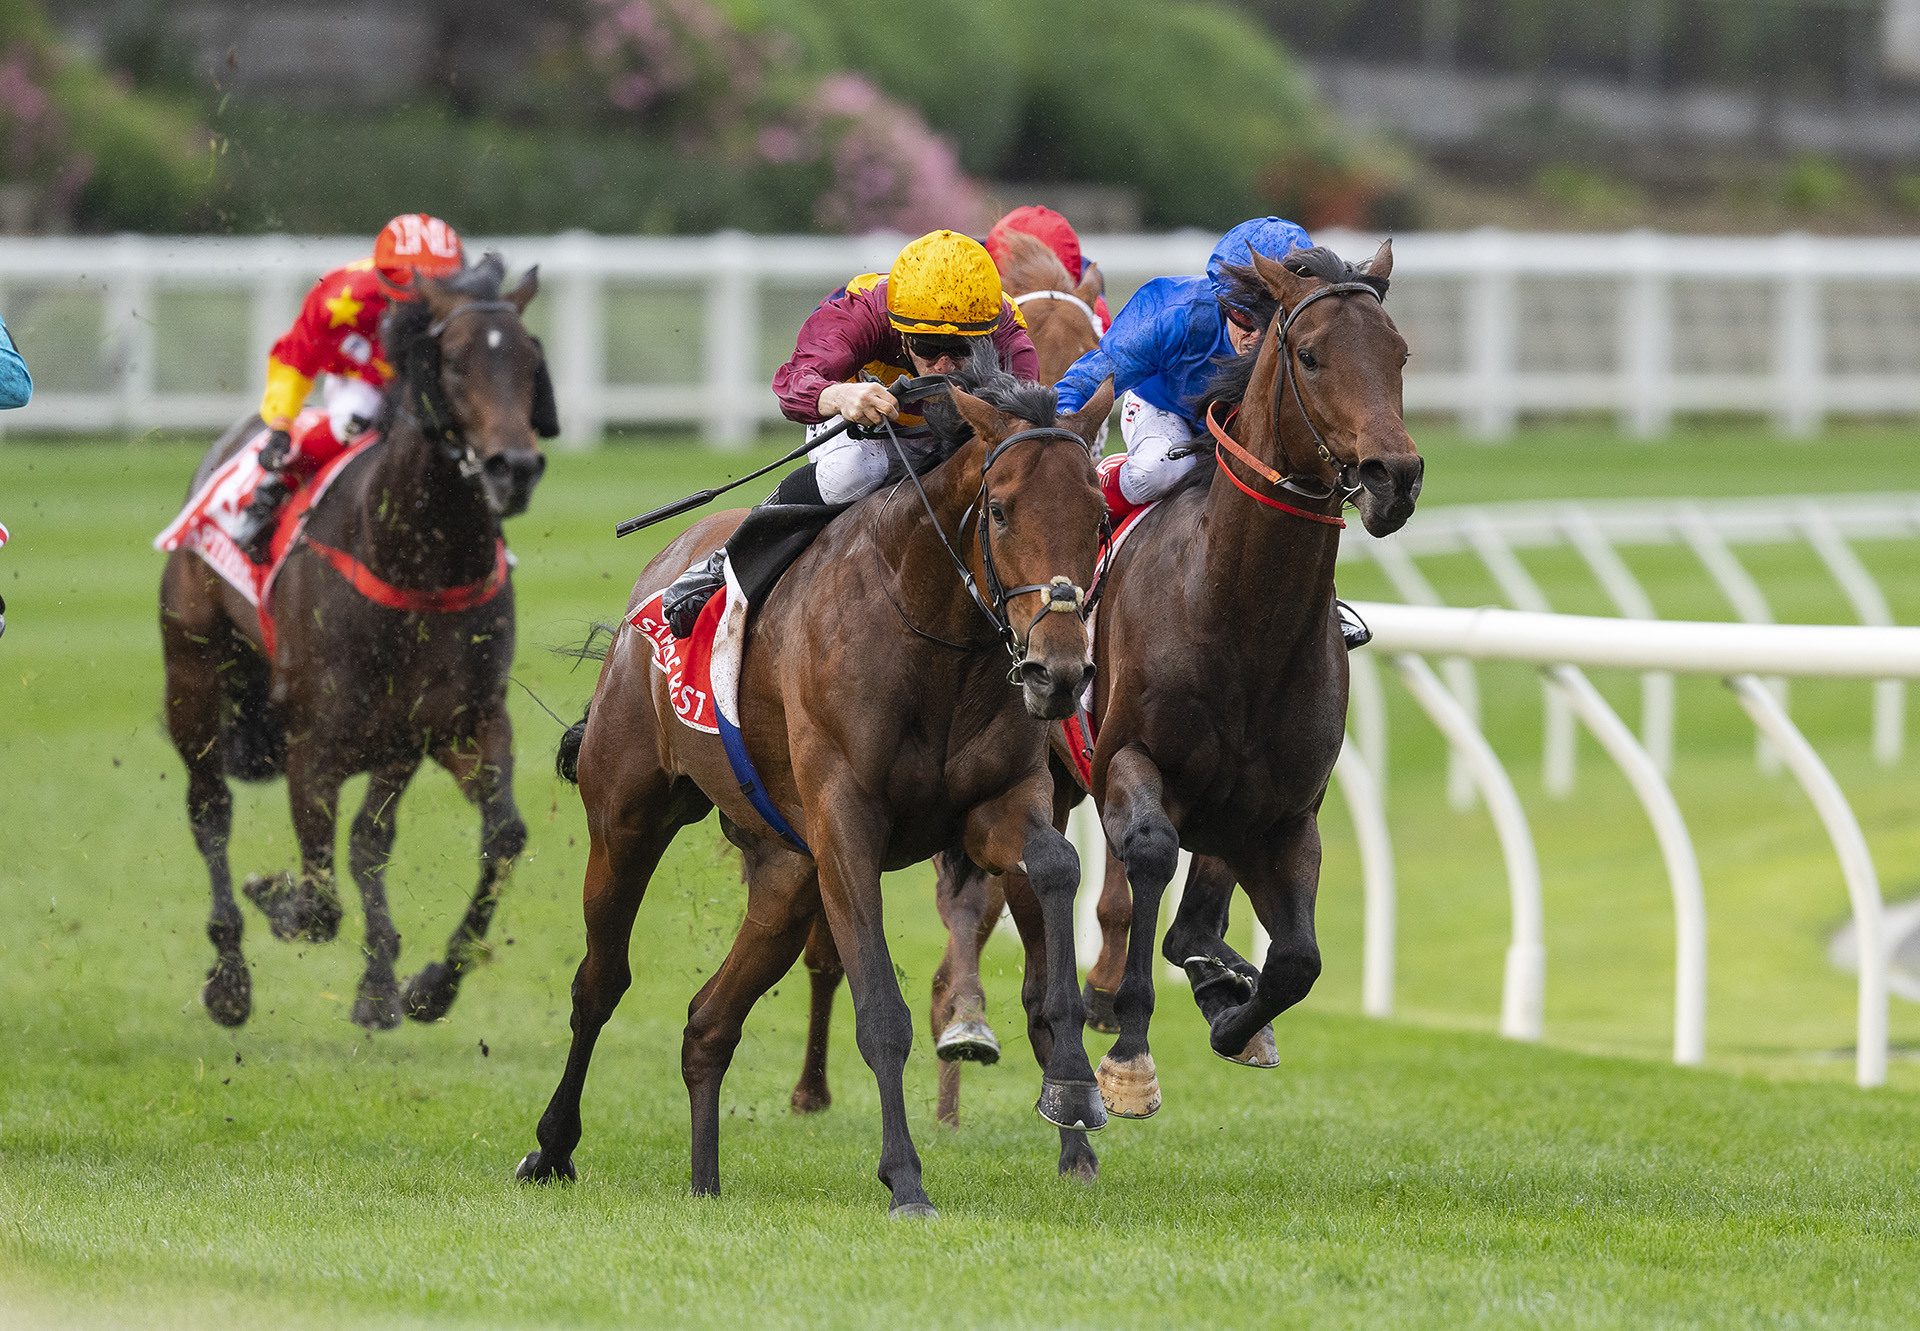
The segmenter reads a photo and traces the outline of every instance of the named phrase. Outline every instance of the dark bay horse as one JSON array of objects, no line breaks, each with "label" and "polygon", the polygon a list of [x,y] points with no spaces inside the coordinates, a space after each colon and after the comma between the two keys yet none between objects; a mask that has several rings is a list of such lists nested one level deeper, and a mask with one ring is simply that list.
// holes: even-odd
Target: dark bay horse
[{"label": "dark bay horse", "polygon": [[[1001,1049],[987,1021],[979,968],[980,953],[1007,904],[1001,879],[984,875],[970,877],[954,872],[939,875],[942,886],[978,881],[982,891],[939,891],[936,900],[951,942],[932,980],[931,1030],[940,1064],[939,1119],[956,1125],[959,1064],[964,1061],[996,1062]],[[1097,344],[1101,330],[1092,303],[1104,293],[1104,277],[1092,264],[1077,285],[1047,243],[1024,232],[1010,231],[1000,270],[1003,287],[1021,310],[1039,358],[1039,383],[1056,384],[1073,362]],[[803,1070],[790,1099],[794,1111],[807,1114],[826,1108],[831,1101],[826,1072],[832,1006],[842,973],[823,919],[809,936],[804,955],[811,982],[811,1011]]]},{"label": "dark bay horse", "polygon": [[[925,504],[910,478],[881,491],[835,521],[787,571],[755,620],[740,682],[741,732],[773,803],[809,849],[806,853],[778,837],[744,795],[717,738],[678,724],[645,637],[626,621],[608,649],[588,715],[562,743],[562,770],[577,773],[591,839],[583,894],[588,947],[573,984],[572,1043],[565,1070],[517,1176],[534,1181],[573,1177],[582,1089],[596,1038],[630,982],[629,943],[637,912],[660,857],[678,831],[717,805],[726,834],[742,850],[748,886],[745,918],[725,962],[692,1000],[681,1053],[692,1113],[691,1182],[696,1195],[719,1191],[719,1092],[749,1010],[790,967],[822,912],[854,993],[857,1046],[878,1081],[883,1125],[879,1175],[895,1215],[932,1214],[906,1120],[903,1073],[913,1034],[884,935],[880,874],[952,849],[1009,880],[1029,954],[1030,1021],[1044,1072],[1038,1110],[1062,1129],[1062,1171],[1083,1170],[1092,1159],[1081,1132],[1105,1122],[1084,1047],[1070,927],[1079,859],[1058,831],[1043,719],[1067,716],[1085,681],[1088,639],[1076,607],[1092,572],[1102,507],[1086,442],[1110,408],[1110,392],[1056,428],[1052,392],[994,372],[969,378],[979,396],[955,389],[952,404],[972,437],[924,477]],[[628,614],[727,536],[741,516],[737,511],[702,520],[652,561],[636,583]]]},{"label": "dark bay horse", "polygon": [[[222,1025],[240,1026],[251,1013],[251,985],[228,862],[231,804],[227,776],[256,781],[284,772],[301,853],[300,875],[250,878],[245,888],[281,939],[330,940],[342,915],[333,866],[338,795],[349,775],[370,773],[366,797],[351,829],[349,864],[366,912],[366,964],[351,1017],[367,1029],[391,1029],[405,1014],[426,1022],[446,1013],[467,970],[478,960],[498,895],[527,834],[512,794],[511,730],[504,698],[514,647],[514,598],[502,541],[502,519],[523,512],[545,464],[535,436],[558,430],[542,352],[520,320],[538,285],[535,271],[503,294],[501,260],[493,255],[446,281],[423,280],[420,299],[390,307],[381,341],[397,372],[387,391],[383,440],[346,464],[318,502],[270,593],[277,638],[269,661],[255,609],[192,551],[175,551],[164,569],[160,598],[168,729],[189,771],[187,811],[213,887],[208,933],[218,955],[201,993],[209,1014]],[[384,871],[395,839],[397,801],[424,758],[445,766],[482,815],[479,885],[445,952],[399,989],[394,970],[401,942],[385,901]],[[440,602],[424,613],[378,605],[314,544],[349,558],[403,603]],[[217,440],[201,465],[193,487],[262,427],[256,416]]]},{"label": "dark bay horse", "polygon": [[[1348,684],[1346,654],[1331,610],[1341,508],[1350,497],[1371,533],[1389,535],[1412,515],[1424,468],[1402,421],[1401,385],[1407,346],[1382,308],[1393,262],[1386,243],[1367,264],[1353,269],[1325,250],[1295,253],[1282,262],[1259,255],[1251,272],[1273,300],[1269,328],[1256,350],[1225,368],[1214,390],[1217,416],[1237,404],[1226,432],[1235,443],[1142,520],[1107,571],[1096,620],[1094,792],[1108,841],[1125,863],[1125,880],[1110,875],[1099,905],[1104,949],[1088,980],[1088,1019],[1106,989],[1120,1036],[1098,1071],[1106,1107],[1122,1117],[1147,1117],[1160,1102],[1146,1031],[1153,1006],[1152,952],[1161,898],[1182,845],[1195,852],[1188,885],[1162,953],[1188,971],[1216,1053],[1261,1068],[1277,1063],[1268,1022],[1305,996],[1320,971],[1313,915],[1320,869],[1317,813],[1343,740]],[[1237,878],[1274,941],[1258,970],[1224,943],[1229,901]],[[942,897],[990,903],[991,888],[963,866],[943,864]],[[1063,803],[1078,802],[1079,786],[1056,760]],[[978,928],[949,946],[985,943]]]}]

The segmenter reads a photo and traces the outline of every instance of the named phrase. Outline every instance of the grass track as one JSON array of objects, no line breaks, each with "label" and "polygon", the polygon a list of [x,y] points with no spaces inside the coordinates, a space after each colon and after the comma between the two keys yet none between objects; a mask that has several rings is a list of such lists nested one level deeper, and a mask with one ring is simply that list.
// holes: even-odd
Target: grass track
[{"label": "grass track", "polygon": [[[1343,811],[1330,809],[1321,923],[1328,970],[1313,998],[1282,1024],[1283,1070],[1261,1076],[1211,1058],[1190,1003],[1166,987],[1156,1031],[1167,1109],[1098,1137],[1105,1173],[1091,1191],[1052,1178],[1052,1140],[1029,1109],[1038,1082],[1019,1033],[1012,949],[990,953],[989,1000],[1009,1056],[999,1070],[969,1074],[965,1131],[937,1131],[925,1043],[909,1069],[910,1106],[940,1224],[889,1226],[873,1174],[878,1114],[842,1006],[830,1113],[796,1121],[784,1109],[798,1061],[805,984],[790,978],[756,1012],[727,1085],[722,1200],[685,1198],[685,1104],[676,1058],[685,1001],[731,939],[741,894],[710,826],[686,833],[664,863],[637,930],[636,985],[602,1041],[588,1098],[581,1187],[535,1192],[508,1183],[565,1050],[566,986],[578,953],[579,806],[546,765],[558,727],[516,690],[521,795],[534,840],[495,926],[496,954],[443,1026],[366,1039],[345,1021],[357,972],[357,913],[327,948],[281,946],[250,916],[257,1017],[237,1035],[213,1028],[194,999],[206,963],[204,879],[180,810],[180,767],[161,733],[150,536],[176,503],[195,450],[172,445],[0,446],[0,512],[16,539],[0,556],[11,626],[0,646],[0,904],[0,1011],[0,1322],[191,1324],[1156,1324],[1166,1322],[1815,1324],[1910,1323],[1920,1069],[1898,1062],[1892,1090],[1866,1096],[1847,1087],[1852,985],[1819,955],[1845,898],[1819,827],[1790,783],[1755,776],[1747,728],[1716,686],[1683,689],[1679,796],[1698,836],[1710,900],[1710,1072],[1663,1068],[1671,1006],[1671,913],[1652,840],[1623,783],[1587,751],[1578,801],[1558,805],[1537,793],[1538,689],[1523,671],[1486,673],[1490,735],[1511,760],[1535,821],[1547,883],[1549,1042],[1640,1058],[1518,1047],[1490,1037],[1505,930],[1504,888],[1485,814],[1454,815],[1438,797],[1439,743],[1395,698],[1393,815],[1402,881],[1400,1024],[1358,1019],[1358,891]],[[1861,432],[1791,447],[1714,433],[1638,447],[1569,428],[1493,451],[1421,434],[1432,464],[1426,503],[1546,496],[1920,487],[1920,461],[1902,436]],[[521,680],[569,718],[592,682],[542,651],[616,609],[647,551],[605,539],[613,520],[708,481],[711,457],[649,447],[559,459],[512,539],[521,556]],[[1891,897],[1920,885],[1911,772],[1882,774],[1867,761],[1865,687],[1798,689],[1794,708],[1855,798]],[[390,891],[414,962],[443,937],[471,883],[474,827],[448,781],[428,775],[408,794]],[[922,873],[891,892],[896,958],[918,1011],[937,946]],[[1805,551],[1753,556],[1784,618],[1827,619],[1840,607]],[[235,869],[290,861],[283,786],[240,793]],[[1676,554],[1632,556],[1665,611],[1725,617],[1709,586]],[[1862,547],[1906,622],[1920,622],[1911,546]],[[1570,562],[1545,554],[1528,562],[1567,609],[1598,608]],[[1494,598],[1462,560],[1429,567],[1456,603]],[[1896,1008],[1895,1039],[1920,1042],[1920,1019]]]}]

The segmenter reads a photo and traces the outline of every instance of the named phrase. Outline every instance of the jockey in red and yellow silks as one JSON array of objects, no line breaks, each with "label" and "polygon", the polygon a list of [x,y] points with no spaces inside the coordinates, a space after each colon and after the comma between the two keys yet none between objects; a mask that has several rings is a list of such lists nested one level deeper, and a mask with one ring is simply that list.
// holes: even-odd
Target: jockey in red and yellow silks
[{"label": "jockey in red and yellow silks", "polygon": [[1003,295],[997,268],[980,242],[946,229],[917,238],[902,249],[887,275],[863,274],[830,295],[801,326],[793,356],[776,372],[772,385],[786,417],[809,426],[809,437],[828,435],[809,455],[809,463],[788,474],[772,497],[745,519],[722,550],[684,572],[666,591],[662,607],[676,636],[687,637],[702,605],[723,582],[723,566],[730,557],[750,597],[764,591],[779,568],[762,578],[763,547],[788,531],[754,518],[772,505],[835,511],[880,487],[892,461],[887,441],[828,431],[844,422],[870,427],[893,421],[904,448],[923,457],[929,441],[918,417],[903,414],[887,386],[903,376],[953,373],[985,342],[992,345],[999,367],[1027,380],[1038,375],[1038,359],[1018,309]]},{"label": "jockey in red and yellow silks", "polygon": [[[391,220],[376,239],[373,256],[340,267],[322,276],[307,293],[297,318],[271,349],[259,415],[272,434],[259,459],[267,472],[243,517],[235,539],[256,558],[263,558],[276,511],[299,482],[379,423],[384,387],[393,374],[379,344],[380,319],[390,302],[410,300],[417,290],[417,276],[440,277],[459,271],[465,262],[461,240],[451,226],[426,214],[405,214]],[[300,412],[316,380],[322,380],[323,414],[301,422]]]}]

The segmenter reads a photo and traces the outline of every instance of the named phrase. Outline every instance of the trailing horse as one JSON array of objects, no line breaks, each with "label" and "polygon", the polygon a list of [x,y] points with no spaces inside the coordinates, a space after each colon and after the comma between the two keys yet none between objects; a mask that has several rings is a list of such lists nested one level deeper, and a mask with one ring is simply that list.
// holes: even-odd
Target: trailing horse
[{"label": "trailing horse", "polygon": [[[370,773],[366,797],[352,827],[348,862],[366,912],[366,965],[351,1016],[364,1028],[390,1029],[405,1015],[427,1022],[446,1013],[464,975],[479,958],[499,893],[527,836],[511,790],[512,750],[505,692],[514,646],[514,599],[500,523],[524,510],[545,463],[535,437],[558,429],[543,357],[520,317],[538,290],[534,271],[503,294],[501,260],[494,255],[446,282],[423,279],[420,299],[388,309],[381,340],[397,373],[387,389],[384,438],[343,458],[304,518],[290,508],[281,539],[288,549],[258,608],[191,549],[176,549],[164,567],[160,597],[168,729],[188,769],[187,812],[211,878],[210,938],[218,954],[201,993],[209,1014],[223,1025],[241,1025],[251,1011],[251,983],[228,861],[231,807],[227,776],[260,781],[284,771],[301,855],[299,876],[252,877],[243,890],[264,910],[277,938],[329,941],[342,918],[333,865],[338,795],[349,775]],[[426,757],[446,767],[482,815],[479,883],[442,959],[428,964],[400,991],[394,971],[401,940],[388,911],[384,882],[399,796]],[[263,429],[256,416],[215,442],[195,476],[192,494]]]},{"label": "trailing horse", "polygon": [[[710,516],[672,543],[638,578],[624,625],[607,652],[588,716],[560,757],[577,771],[591,839],[583,894],[588,946],[573,985],[572,1042],[566,1067],[517,1176],[534,1181],[573,1177],[582,1091],[595,1040],[631,980],[628,949],[636,914],[661,856],[678,831],[717,805],[725,833],[742,850],[748,886],[745,916],[728,957],[691,1003],[681,1057],[692,1110],[691,1181],[698,1195],[719,1191],[719,1091],[749,1009],[792,965],[822,912],[854,993],[857,1044],[879,1083],[882,1123],[881,1177],[895,1215],[932,1214],[907,1126],[902,1075],[913,1033],[887,948],[879,875],[955,848],[986,872],[1004,874],[1028,950],[1028,1016],[1044,1072],[1038,1110],[1062,1129],[1062,1171],[1088,1174],[1094,1166],[1081,1132],[1105,1122],[1083,1046],[1071,927],[1078,858],[1058,831],[1043,719],[1068,715],[1086,680],[1088,637],[1077,612],[1092,570],[1101,511],[1087,441],[1110,408],[1110,392],[1057,428],[1050,392],[994,372],[970,381],[981,397],[955,389],[948,439],[972,435],[920,482],[906,477],[839,517],[784,574],[754,622],[738,681],[738,731],[712,735],[676,720],[675,676],[655,667],[653,631],[634,624],[673,575],[721,544],[740,514]],[[760,802],[749,798],[726,751],[731,736],[763,779]]]}]

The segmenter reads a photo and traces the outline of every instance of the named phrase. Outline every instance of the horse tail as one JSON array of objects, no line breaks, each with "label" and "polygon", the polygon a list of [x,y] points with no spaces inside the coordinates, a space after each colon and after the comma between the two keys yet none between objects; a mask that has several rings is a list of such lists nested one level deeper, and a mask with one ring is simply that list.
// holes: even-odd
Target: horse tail
[{"label": "horse tail", "polygon": [[579,721],[568,727],[561,738],[556,755],[555,768],[558,775],[570,784],[578,785],[578,768],[579,756],[590,714],[590,705]]},{"label": "horse tail", "polygon": [[247,782],[267,781],[284,774],[286,763],[286,733],[279,714],[270,697],[270,673],[265,661],[242,650],[231,667],[221,673],[223,702],[220,731],[222,766],[228,776]]}]

